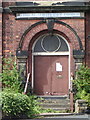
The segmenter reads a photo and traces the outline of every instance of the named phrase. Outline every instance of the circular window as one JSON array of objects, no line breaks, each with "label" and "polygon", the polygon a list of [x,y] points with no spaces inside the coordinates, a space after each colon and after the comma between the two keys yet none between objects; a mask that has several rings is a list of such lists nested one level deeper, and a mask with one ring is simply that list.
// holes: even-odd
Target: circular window
[{"label": "circular window", "polygon": [[60,48],[61,44],[60,38],[58,36],[54,35],[47,35],[43,37],[41,43],[41,45],[44,51],[49,52],[55,52]]}]

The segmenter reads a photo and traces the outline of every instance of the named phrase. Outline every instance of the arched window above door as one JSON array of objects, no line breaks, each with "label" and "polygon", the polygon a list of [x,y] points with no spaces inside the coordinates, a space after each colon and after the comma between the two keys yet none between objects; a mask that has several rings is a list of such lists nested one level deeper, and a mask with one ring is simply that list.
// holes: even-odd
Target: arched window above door
[{"label": "arched window above door", "polygon": [[66,40],[63,40],[65,39],[60,36],[56,34],[50,35],[51,34],[46,34],[41,36],[36,40],[36,41],[33,47],[33,52],[65,52],[69,51],[68,44],[67,46]]}]

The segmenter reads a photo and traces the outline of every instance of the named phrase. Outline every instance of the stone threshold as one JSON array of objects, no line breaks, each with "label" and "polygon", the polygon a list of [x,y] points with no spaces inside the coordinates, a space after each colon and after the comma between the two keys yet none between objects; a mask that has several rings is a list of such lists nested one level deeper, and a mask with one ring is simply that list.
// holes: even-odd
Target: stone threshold
[{"label": "stone threshold", "polygon": [[39,98],[51,99],[49,98],[53,99],[57,99],[64,98],[68,98],[70,96],[67,95],[55,96],[50,95],[52,96],[48,95],[44,95],[44,96],[39,95],[41,96],[37,95],[38,99]]},{"label": "stone threshold", "polygon": [[76,113],[42,113],[37,116],[42,116],[46,117],[51,116],[67,116],[72,115],[76,115]]},{"label": "stone threshold", "polygon": [[42,113],[36,116],[45,117],[43,118],[48,117],[54,117],[57,116],[55,117],[64,116],[73,116],[77,115],[75,116],[80,115],[84,115],[84,113]]}]

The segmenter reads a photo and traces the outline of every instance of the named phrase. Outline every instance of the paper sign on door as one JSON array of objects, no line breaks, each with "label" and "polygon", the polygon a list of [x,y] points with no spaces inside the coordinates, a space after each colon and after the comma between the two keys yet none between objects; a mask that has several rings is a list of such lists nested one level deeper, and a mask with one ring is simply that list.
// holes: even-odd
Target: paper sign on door
[{"label": "paper sign on door", "polygon": [[60,63],[56,63],[56,70],[57,72],[62,71],[62,65]]}]

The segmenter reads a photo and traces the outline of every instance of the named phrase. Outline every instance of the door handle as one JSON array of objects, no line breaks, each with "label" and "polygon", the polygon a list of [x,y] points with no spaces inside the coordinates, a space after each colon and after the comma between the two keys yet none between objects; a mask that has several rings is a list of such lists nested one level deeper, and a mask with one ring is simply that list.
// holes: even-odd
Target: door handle
[{"label": "door handle", "polygon": [[57,75],[58,80],[59,79],[62,79],[64,77],[61,75]]}]

